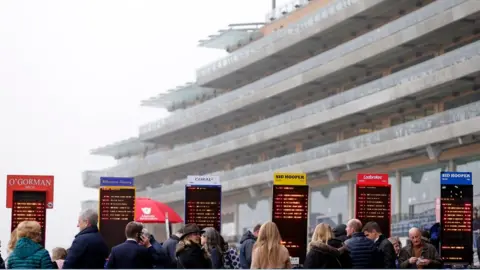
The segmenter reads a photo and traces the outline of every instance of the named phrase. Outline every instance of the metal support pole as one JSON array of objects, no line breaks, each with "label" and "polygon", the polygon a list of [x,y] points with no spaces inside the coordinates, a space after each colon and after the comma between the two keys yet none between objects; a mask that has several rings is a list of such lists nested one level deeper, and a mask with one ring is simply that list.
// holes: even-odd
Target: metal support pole
[{"label": "metal support pole", "polygon": [[276,0],[272,0],[272,9],[273,11],[276,7]]}]

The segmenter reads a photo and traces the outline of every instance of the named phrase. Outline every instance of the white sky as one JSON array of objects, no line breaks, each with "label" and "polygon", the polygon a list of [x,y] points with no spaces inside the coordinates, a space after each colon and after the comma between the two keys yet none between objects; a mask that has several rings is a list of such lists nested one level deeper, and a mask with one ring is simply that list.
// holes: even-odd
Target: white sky
[{"label": "white sky", "polygon": [[[46,174],[55,176],[55,209],[47,212],[47,247],[50,251],[55,246],[68,247],[77,231],[76,224],[81,200],[98,198],[97,191],[83,188],[81,180],[81,172],[87,169],[100,169],[114,164],[112,159],[90,156],[88,151],[93,148],[136,135],[138,126],[145,122],[164,117],[167,113],[159,109],[146,109],[139,106],[140,100],[195,79],[195,69],[226,54],[220,50],[196,48],[197,40],[205,38],[231,23],[262,21],[271,4],[271,0],[186,0],[182,1],[102,0],[1,0],[0,8],[0,177],[5,180],[7,174]],[[0,185],[0,217],[0,238],[4,255],[10,232],[10,211],[4,207],[6,182]],[[289,1],[279,0],[278,5]]]}]

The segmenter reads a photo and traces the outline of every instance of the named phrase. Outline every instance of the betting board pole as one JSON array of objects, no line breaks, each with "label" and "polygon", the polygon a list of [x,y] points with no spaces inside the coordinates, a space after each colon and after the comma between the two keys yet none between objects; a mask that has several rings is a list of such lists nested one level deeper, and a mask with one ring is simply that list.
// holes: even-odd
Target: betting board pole
[{"label": "betting board pole", "polygon": [[389,238],[391,234],[391,186],[388,182],[388,174],[357,174],[356,194],[355,215],[356,219],[360,220],[364,225],[368,222],[376,222],[382,230],[382,234]]},{"label": "betting board pole", "polygon": [[221,213],[222,189],[219,176],[188,176],[186,185],[185,186],[185,223],[194,223],[202,229],[209,227],[212,227],[221,233]]},{"label": "betting board pole", "polygon": [[441,186],[441,201],[440,214],[441,218],[440,235],[440,255],[445,265],[454,268],[465,268],[473,264],[473,232],[472,228],[473,208],[473,197],[472,172],[441,172],[440,178]]},{"label": "betting board pole", "polygon": [[100,177],[99,204],[99,223],[98,225],[100,233],[110,249],[126,240],[125,235],[125,228],[128,223],[135,220],[135,208],[136,190],[134,184],[134,178]]},{"label": "betting board pole", "polygon": [[306,173],[275,173],[274,176],[272,211],[272,220],[277,226],[280,232],[282,238],[282,242],[289,251],[291,264],[295,266],[299,266],[303,265],[306,256],[308,232],[308,222],[309,210],[308,205],[309,199],[309,187],[307,183]]},{"label": "betting board pole", "polygon": [[15,230],[20,222],[31,220],[37,221],[41,225],[42,237],[41,245],[45,246],[47,221],[46,214],[46,209],[53,209],[54,187],[54,176],[34,175],[7,175],[7,183],[6,208],[12,208],[11,217],[11,231]]}]

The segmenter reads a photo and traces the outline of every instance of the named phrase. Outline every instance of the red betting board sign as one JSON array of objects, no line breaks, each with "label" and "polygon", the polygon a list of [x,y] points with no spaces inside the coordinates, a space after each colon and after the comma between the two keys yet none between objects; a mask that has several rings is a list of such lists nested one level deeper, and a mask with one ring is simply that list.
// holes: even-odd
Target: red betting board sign
[{"label": "red betting board sign", "polygon": [[390,237],[391,225],[391,186],[388,182],[388,174],[358,174],[357,177],[356,194],[355,217],[358,219],[364,224],[372,221],[378,223],[382,231],[382,232],[387,238]]},{"label": "red betting board sign", "polygon": [[13,195],[14,191],[42,191],[46,193],[46,209],[53,209],[54,201],[54,176],[40,175],[7,175],[6,190],[7,190],[6,199],[6,208],[13,208]]}]

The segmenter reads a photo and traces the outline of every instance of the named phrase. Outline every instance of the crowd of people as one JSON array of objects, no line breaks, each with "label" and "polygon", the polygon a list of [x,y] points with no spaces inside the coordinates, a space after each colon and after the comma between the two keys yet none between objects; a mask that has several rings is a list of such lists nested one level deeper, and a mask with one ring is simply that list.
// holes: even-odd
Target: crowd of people
[{"label": "crowd of people", "polygon": [[410,228],[408,243],[404,248],[398,238],[386,238],[377,223],[369,222],[364,225],[357,219],[352,219],[345,225],[339,225],[334,228],[325,223],[317,224],[307,249],[306,257],[303,265],[292,265],[289,251],[282,243],[281,235],[275,223],[269,222],[254,227],[252,231],[247,231],[240,241],[240,248],[228,245],[220,234],[213,228],[200,228],[195,224],[187,224],[177,231],[161,244],[139,222],[129,222],[125,229],[126,241],[109,250],[97,227],[98,215],[93,209],[82,212],[78,220],[79,231],[68,250],[56,247],[52,252],[52,256],[40,244],[42,238],[40,224],[34,221],[24,221],[13,231],[8,246],[8,253],[5,259],[0,259],[1,267],[9,269],[148,269],[156,268],[163,269],[287,269],[294,268],[317,269],[364,268],[376,269],[383,268],[390,269],[401,268],[438,269],[443,266],[436,248],[423,237],[420,228]]}]

